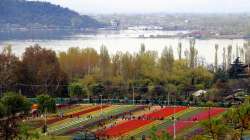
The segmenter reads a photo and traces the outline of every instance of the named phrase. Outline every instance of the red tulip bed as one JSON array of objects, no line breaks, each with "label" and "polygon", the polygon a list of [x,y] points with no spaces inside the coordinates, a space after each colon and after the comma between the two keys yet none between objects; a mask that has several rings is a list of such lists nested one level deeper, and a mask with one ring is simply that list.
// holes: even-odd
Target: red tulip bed
[{"label": "red tulip bed", "polygon": [[[113,137],[117,137],[122,135],[126,133],[134,130],[140,127],[144,126],[153,122],[156,120],[161,120],[173,114],[174,112],[174,108],[172,107],[168,107],[161,109],[158,111],[147,114],[142,116],[137,119],[130,120],[123,123],[117,125],[111,128],[109,128],[105,130],[101,133],[102,136]],[[177,107],[175,107],[175,112],[177,113],[186,109],[187,109],[187,107],[179,106]]]},{"label": "red tulip bed", "polygon": [[[177,121],[175,126],[176,130],[176,134],[177,133],[183,130],[184,129],[189,127],[193,125],[197,122],[207,120],[209,117],[209,113],[211,117],[214,117],[224,112],[226,110],[223,108],[211,108],[210,111],[208,110],[203,111],[185,120],[181,120]],[[173,135],[174,131],[174,126],[172,125],[168,127],[167,126],[167,130],[169,134]]]},{"label": "red tulip bed", "polygon": [[[109,114],[105,115],[105,117],[103,118],[99,118],[96,120],[94,120],[94,119],[90,121],[86,124],[79,127],[68,130],[64,135],[75,134],[73,133],[78,132],[89,128],[95,126],[100,123],[103,122],[104,122],[117,119],[117,118],[121,118],[123,116],[127,114],[129,114],[133,112],[139,111],[144,109],[147,106],[135,106],[131,108],[120,109],[118,110],[116,109]],[[100,132],[96,132],[100,134],[102,133]]]},{"label": "red tulip bed", "polygon": [[73,117],[77,117],[81,115],[82,115],[95,111],[101,110],[101,107],[103,109],[109,107],[108,105],[103,105],[105,106],[100,107],[102,106],[97,106],[93,108],[88,109],[74,113],[70,115],[67,115],[62,118],[59,117],[51,119],[47,121],[47,124],[52,124],[59,121],[69,118]]}]

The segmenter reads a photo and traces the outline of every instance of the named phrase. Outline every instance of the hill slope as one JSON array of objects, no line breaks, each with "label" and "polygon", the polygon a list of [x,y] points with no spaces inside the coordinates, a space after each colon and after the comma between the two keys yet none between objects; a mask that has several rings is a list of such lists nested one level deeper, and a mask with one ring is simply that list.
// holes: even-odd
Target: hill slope
[{"label": "hill slope", "polygon": [[88,16],[82,16],[75,12],[66,8],[63,8],[57,5],[55,5],[45,2],[39,2],[20,0],[0,0],[0,25],[7,27],[7,26],[16,27],[35,27],[39,28],[58,27],[82,28],[97,28],[102,26],[104,25],[100,23],[94,19]]}]

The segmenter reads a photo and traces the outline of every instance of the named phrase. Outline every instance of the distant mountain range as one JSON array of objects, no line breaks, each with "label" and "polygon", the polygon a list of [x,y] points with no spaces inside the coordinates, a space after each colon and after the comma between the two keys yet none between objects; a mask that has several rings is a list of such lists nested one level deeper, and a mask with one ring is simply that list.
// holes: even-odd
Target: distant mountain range
[{"label": "distant mountain range", "polygon": [[21,0],[0,0],[0,28],[16,28],[33,29],[56,28],[75,29],[82,28],[80,29],[93,28],[97,28],[105,26],[103,23],[101,23],[94,19],[86,15],[81,15],[76,12],[71,10],[67,8],[63,8],[57,5],[54,5],[50,3],[46,2],[29,1]]}]

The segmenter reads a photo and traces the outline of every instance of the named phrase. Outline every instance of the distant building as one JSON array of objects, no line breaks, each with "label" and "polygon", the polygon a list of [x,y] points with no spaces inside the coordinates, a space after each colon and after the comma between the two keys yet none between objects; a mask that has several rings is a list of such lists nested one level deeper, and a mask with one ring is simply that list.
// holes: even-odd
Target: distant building
[{"label": "distant building", "polygon": [[231,66],[228,72],[229,72],[230,79],[231,78],[235,79],[240,78],[245,78],[249,77],[250,69],[250,65],[248,64],[244,64],[241,62],[239,57],[237,57],[234,62],[235,63],[231,64]]},{"label": "distant building", "polygon": [[117,30],[120,28],[120,21],[118,20],[111,20],[110,23],[112,29]]}]

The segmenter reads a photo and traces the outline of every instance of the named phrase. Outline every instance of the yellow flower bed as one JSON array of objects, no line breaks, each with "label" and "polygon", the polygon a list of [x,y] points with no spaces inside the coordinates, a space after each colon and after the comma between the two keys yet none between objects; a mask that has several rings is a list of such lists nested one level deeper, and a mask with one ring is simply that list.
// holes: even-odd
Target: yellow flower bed
[{"label": "yellow flower bed", "polygon": [[[50,125],[49,124],[50,129],[52,129],[56,127],[58,127],[58,125],[61,125],[69,121],[71,121],[75,118],[69,118],[62,120],[54,123]],[[79,116],[81,118],[89,116],[87,115],[98,116],[100,114],[101,110],[95,110],[97,111],[93,111]],[[105,112],[116,108],[116,106],[111,106],[109,107],[103,108],[103,113],[105,110]],[[97,106],[91,106],[87,109],[90,109],[95,107]],[[85,108],[84,110],[86,110]],[[77,112],[79,112],[78,110]]]}]

